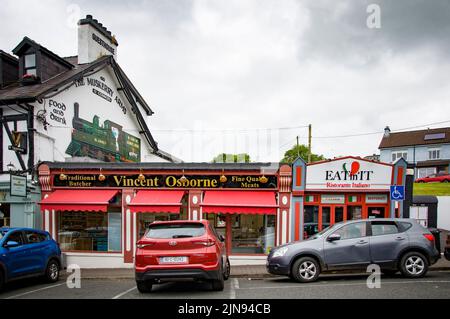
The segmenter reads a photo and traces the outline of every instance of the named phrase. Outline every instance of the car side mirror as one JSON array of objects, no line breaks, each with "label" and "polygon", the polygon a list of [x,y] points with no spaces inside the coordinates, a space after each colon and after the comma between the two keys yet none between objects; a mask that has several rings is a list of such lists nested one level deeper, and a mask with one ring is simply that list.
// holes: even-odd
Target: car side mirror
[{"label": "car side mirror", "polygon": [[19,243],[15,241],[8,241],[4,246],[4,247],[9,248],[18,247],[19,245]]},{"label": "car side mirror", "polygon": [[223,235],[219,235],[219,239],[221,242],[225,242],[225,239]]},{"label": "car side mirror", "polygon": [[327,237],[327,241],[331,242],[336,241],[341,239],[341,235],[336,233],[334,233]]}]

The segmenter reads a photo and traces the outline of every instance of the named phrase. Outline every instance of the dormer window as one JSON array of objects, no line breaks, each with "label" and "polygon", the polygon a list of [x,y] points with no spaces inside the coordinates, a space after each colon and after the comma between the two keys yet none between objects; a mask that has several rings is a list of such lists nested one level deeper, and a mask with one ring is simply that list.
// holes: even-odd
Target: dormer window
[{"label": "dormer window", "polygon": [[28,54],[24,55],[24,75],[32,75],[37,76],[36,65],[36,54],[34,53],[30,54]]}]

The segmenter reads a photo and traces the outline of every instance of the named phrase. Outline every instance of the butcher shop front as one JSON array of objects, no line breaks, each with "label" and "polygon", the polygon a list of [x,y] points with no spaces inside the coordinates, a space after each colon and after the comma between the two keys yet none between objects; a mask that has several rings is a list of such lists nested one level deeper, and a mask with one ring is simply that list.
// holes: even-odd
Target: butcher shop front
[{"label": "butcher shop front", "polygon": [[42,199],[40,203],[44,228],[56,239],[65,255],[68,264],[78,264],[81,268],[132,267],[137,240],[143,235],[148,225],[155,221],[186,219],[194,220],[207,219],[226,240],[226,247],[232,264],[263,264],[270,249],[289,240],[289,230],[292,170],[290,166],[266,163],[227,164],[191,163],[64,163],[49,162],[39,165],[39,177],[42,187]]}]

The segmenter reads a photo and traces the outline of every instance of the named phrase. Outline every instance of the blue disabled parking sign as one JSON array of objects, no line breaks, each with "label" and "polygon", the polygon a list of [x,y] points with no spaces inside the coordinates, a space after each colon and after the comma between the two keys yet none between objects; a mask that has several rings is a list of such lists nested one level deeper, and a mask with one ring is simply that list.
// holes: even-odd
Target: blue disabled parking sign
[{"label": "blue disabled parking sign", "polygon": [[390,199],[394,201],[403,201],[405,197],[405,191],[404,186],[401,186],[393,185],[391,186],[390,187]]}]

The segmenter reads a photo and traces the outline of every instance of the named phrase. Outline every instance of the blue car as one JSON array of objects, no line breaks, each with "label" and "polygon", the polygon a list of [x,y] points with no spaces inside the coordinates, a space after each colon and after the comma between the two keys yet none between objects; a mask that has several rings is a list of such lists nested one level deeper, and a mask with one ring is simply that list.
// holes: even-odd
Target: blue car
[{"label": "blue car", "polygon": [[40,230],[27,228],[10,228],[2,227],[0,230],[0,290],[5,283],[18,279],[41,276],[45,277],[48,282],[55,282],[59,279],[59,275],[61,267],[61,251],[55,240],[53,240],[48,232]]}]

